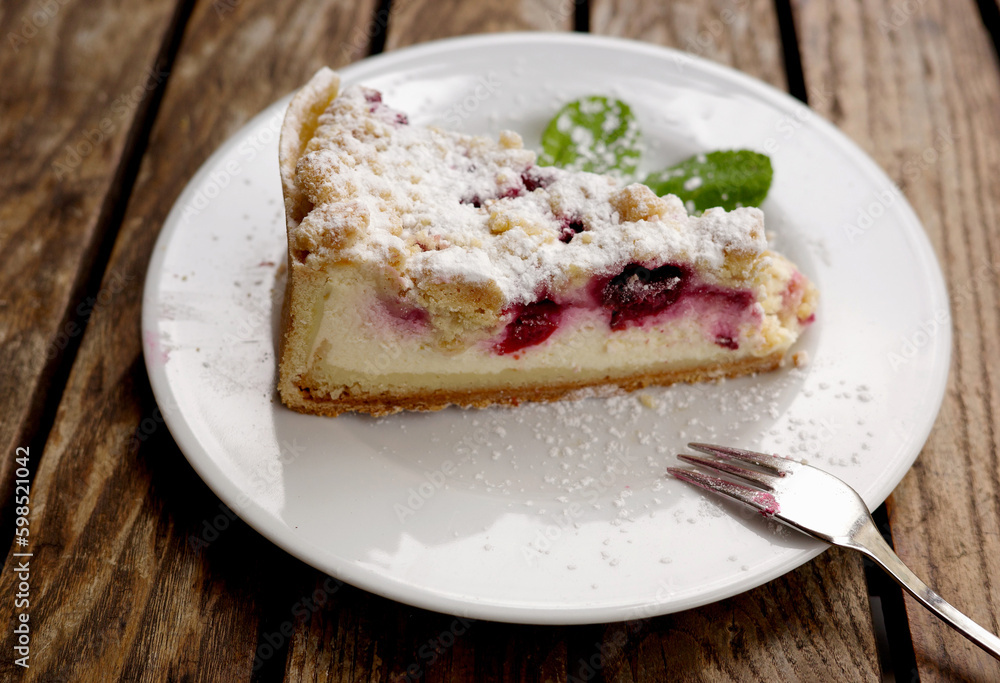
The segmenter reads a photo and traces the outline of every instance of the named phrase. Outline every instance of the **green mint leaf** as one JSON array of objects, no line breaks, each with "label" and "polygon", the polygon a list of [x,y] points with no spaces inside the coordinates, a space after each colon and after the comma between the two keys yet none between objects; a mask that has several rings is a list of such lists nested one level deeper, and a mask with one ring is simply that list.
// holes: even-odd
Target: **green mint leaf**
[{"label": "green mint leaf", "polygon": [[542,136],[542,151],[539,157],[539,164],[598,173],[616,172],[621,176],[628,176],[635,173],[640,154],[639,143],[640,132],[630,107],[620,100],[599,96],[590,96],[566,104],[549,123]]},{"label": "green mint leaf", "polygon": [[769,157],[749,150],[730,150],[697,155],[661,171],[650,174],[643,182],[658,195],[674,194],[684,201],[690,212],[692,208],[699,213],[709,208],[721,207],[728,211],[743,206],[759,206],[766,197],[772,181],[773,171]]}]

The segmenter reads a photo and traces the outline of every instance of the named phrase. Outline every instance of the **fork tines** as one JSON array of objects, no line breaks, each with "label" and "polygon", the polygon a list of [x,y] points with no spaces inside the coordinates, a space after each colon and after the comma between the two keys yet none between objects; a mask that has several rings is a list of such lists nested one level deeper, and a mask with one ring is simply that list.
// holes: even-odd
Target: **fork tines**
[{"label": "fork tines", "polygon": [[718,471],[750,482],[766,490],[773,491],[771,480],[780,475],[759,472],[718,460],[713,460],[682,454],[675,456],[681,460],[697,466]]},{"label": "fork tines", "polygon": [[702,488],[740,501],[757,509],[766,516],[775,515],[779,510],[779,505],[771,493],[716,477],[703,474],[696,471],[677,468],[668,468],[669,473],[680,480]]},{"label": "fork tines", "polygon": [[[678,459],[699,467],[719,472],[749,482],[750,486],[691,470],[675,468],[668,468],[669,473],[680,480],[737,500],[756,508],[768,517],[779,513],[779,506],[773,494],[777,480],[793,471],[794,463],[781,457],[730,447],[690,442],[689,448],[714,456],[719,459],[711,459],[681,454],[677,455]],[[733,464],[732,459],[761,468],[756,470]]]},{"label": "fork tines", "polygon": [[781,457],[737,448],[700,443],[688,443],[689,448],[721,458],[738,460],[749,463],[780,476],[790,473],[793,462]]}]

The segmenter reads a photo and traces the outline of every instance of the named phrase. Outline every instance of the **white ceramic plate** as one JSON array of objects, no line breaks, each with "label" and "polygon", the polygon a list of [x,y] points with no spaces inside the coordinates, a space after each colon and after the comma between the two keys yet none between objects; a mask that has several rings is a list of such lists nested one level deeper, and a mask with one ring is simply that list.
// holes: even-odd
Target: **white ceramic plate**
[{"label": "white ceramic plate", "polygon": [[582,35],[512,34],[442,41],[369,59],[342,70],[343,80],[375,86],[416,124],[439,124],[481,134],[516,128],[531,146],[562,102],[588,94],[612,94],[632,104],[648,143],[642,170],[653,170],[697,152],[742,146],[769,152],[775,169],[774,185],[763,207],[778,244],[818,285],[822,298],[817,322],[799,344],[812,357],[808,367],[722,383],[651,390],[639,396],[498,409],[398,415],[388,418],[303,416],[285,409],[275,397],[275,352],[281,285],[276,279],[285,243],[275,136],[288,98],[263,111],[211,157],[180,196],[160,235],[145,285],[143,324],[145,358],[153,389],[172,434],[192,465],[224,502],[275,544],[316,567],[377,594],[433,610],[503,621],[568,624],[630,619],[677,611],[731,596],[775,578],[819,554],[822,546],[663,477],[688,440],[729,443],[806,458],[852,483],[872,507],[881,502],[906,473],[926,439],[943,397],[951,344],[947,293],[934,254],[915,215],[887,177],[855,145],[792,98],[736,72],[677,52],[637,43]]}]

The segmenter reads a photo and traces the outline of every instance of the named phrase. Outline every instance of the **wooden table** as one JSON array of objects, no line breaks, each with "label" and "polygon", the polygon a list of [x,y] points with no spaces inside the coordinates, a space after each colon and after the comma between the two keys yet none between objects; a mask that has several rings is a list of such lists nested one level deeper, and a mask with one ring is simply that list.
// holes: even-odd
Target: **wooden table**
[{"label": "wooden table", "polygon": [[[173,201],[204,159],[257,111],[300,84],[321,65],[341,66],[369,54],[451,35],[510,30],[589,31],[677,47],[742,70],[806,101],[866,149],[894,179],[918,212],[941,262],[952,294],[955,343],[946,400],[924,452],[888,502],[886,524],[901,557],[944,595],[993,632],[1000,631],[1000,72],[987,20],[1000,18],[996,0],[790,0],[541,0],[303,0],[281,4],[262,0],[13,0],[0,6],[0,484],[3,542],[10,547],[0,579],[0,679],[55,681],[144,680],[364,681],[555,680],[655,681],[668,680],[878,680],[883,670],[903,681],[1000,681],[1000,666],[907,598],[905,605],[876,573],[871,583],[890,646],[880,648],[861,559],[835,550],[767,585],[708,607],[642,621],[578,627],[536,627],[474,622],[453,640],[454,618],[411,608],[344,585],[297,561],[239,521],[201,553],[187,542],[218,512],[219,501],[192,471],[158,418],[142,359],[139,330],[141,287],[155,238]],[[17,666],[16,594],[22,589],[15,530],[15,479],[30,483],[30,669]]]}]

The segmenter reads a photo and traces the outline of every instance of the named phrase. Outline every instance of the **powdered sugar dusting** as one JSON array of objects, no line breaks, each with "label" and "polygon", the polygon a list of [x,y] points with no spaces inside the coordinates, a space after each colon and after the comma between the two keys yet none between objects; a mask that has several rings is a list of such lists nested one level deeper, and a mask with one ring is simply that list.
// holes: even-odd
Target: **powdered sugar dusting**
[{"label": "powdered sugar dusting", "polygon": [[[542,292],[572,286],[575,272],[605,273],[635,260],[653,265],[682,261],[715,270],[724,265],[726,250],[753,256],[766,250],[762,214],[752,207],[731,212],[711,210],[701,217],[690,217],[676,196],[659,198],[643,186],[622,187],[613,177],[536,166],[535,153],[522,148],[519,135],[503,131],[499,141],[406,124],[406,117],[387,106],[375,92],[356,86],[346,89],[329,107],[297,168],[297,181],[316,207],[291,236],[320,268],[336,251],[337,257],[383,269],[389,263],[398,271],[404,296],[418,296],[420,280],[492,282],[502,295],[502,305],[531,302]],[[569,223],[578,224],[580,234],[561,241]],[[353,225],[343,217],[356,216]]]}]

